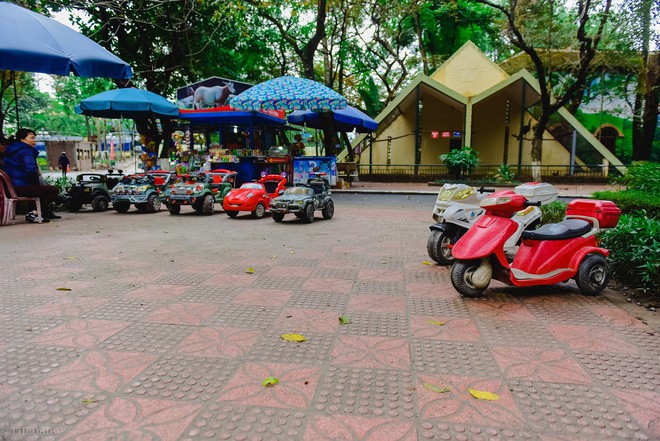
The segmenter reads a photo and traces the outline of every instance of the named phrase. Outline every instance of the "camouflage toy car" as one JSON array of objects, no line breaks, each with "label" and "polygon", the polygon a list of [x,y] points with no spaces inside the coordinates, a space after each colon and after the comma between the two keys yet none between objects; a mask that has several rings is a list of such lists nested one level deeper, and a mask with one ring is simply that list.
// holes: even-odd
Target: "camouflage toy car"
[{"label": "camouflage toy car", "polygon": [[110,192],[123,177],[121,169],[116,175],[109,169],[108,174],[90,173],[82,173],[77,175],[75,182],[65,188],[64,202],[68,210],[72,212],[77,212],[86,204],[91,204],[93,211],[98,212],[105,211],[108,207],[111,200],[111,196]]},{"label": "camouflage toy car", "polygon": [[195,211],[200,212],[205,215],[210,215],[214,213],[215,202],[221,205],[228,192],[234,188],[237,172],[226,170],[215,170],[210,172],[200,172],[192,173],[177,177],[175,182],[166,192],[165,202],[170,213],[174,215],[180,213],[181,206],[186,205],[192,206]]},{"label": "camouflage toy car", "polygon": [[172,180],[174,175],[169,172],[162,172],[158,171],[124,176],[114,189],[111,195],[111,199],[114,209],[118,212],[122,213],[127,212],[133,203],[139,211],[153,213],[159,211],[161,207],[162,200],[165,196],[165,190],[167,186]]},{"label": "camouflage toy car", "polygon": [[310,223],[314,221],[314,211],[321,210],[324,219],[331,219],[334,214],[334,203],[331,197],[331,191],[327,179],[323,178],[311,178],[306,185],[298,185],[294,187],[290,187],[285,190],[284,194],[272,200],[269,208],[272,214],[272,217],[275,222],[281,222],[287,213],[292,213],[305,222]]}]

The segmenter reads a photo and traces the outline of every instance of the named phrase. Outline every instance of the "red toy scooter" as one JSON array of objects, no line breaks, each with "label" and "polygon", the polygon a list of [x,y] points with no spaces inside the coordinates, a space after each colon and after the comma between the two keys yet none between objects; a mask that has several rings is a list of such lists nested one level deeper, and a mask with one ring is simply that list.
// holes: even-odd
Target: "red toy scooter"
[{"label": "red toy scooter", "polygon": [[479,204],[487,211],[452,248],[452,254],[457,260],[453,265],[451,273],[452,284],[461,295],[468,297],[479,297],[493,278],[509,285],[523,286],[549,285],[575,278],[578,287],[584,294],[597,295],[607,286],[610,276],[609,267],[605,259],[609,254],[608,250],[599,247],[595,235],[603,228],[614,228],[618,222],[621,212],[613,202],[579,199],[574,200],[567,205],[565,219],[558,224],[547,224],[536,230],[527,230],[522,233],[522,242],[513,259],[504,252],[504,245],[508,238],[517,231],[518,225],[511,217],[517,212],[529,206],[540,204],[510,190],[495,192]]}]

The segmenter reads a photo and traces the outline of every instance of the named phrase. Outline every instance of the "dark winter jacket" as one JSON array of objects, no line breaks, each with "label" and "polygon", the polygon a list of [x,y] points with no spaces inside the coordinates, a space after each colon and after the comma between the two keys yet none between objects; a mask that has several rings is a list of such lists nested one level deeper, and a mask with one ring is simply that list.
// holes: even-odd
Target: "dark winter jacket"
[{"label": "dark winter jacket", "polygon": [[36,159],[38,155],[38,150],[25,143],[20,141],[16,141],[6,147],[5,155],[4,168],[14,186],[26,186],[39,185],[39,170]]},{"label": "dark winter jacket", "polygon": [[59,156],[58,164],[61,169],[66,169],[70,164],[70,162],[67,156],[63,154]]}]

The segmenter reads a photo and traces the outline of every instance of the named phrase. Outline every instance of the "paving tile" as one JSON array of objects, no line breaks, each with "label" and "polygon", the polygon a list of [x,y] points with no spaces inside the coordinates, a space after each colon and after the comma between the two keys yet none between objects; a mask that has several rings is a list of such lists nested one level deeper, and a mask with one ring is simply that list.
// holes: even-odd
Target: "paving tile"
[{"label": "paving tile", "polygon": [[594,379],[607,387],[641,391],[646,390],[655,391],[660,390],[660,368],[655,358],[646,356],[636,356],[628,354],[621,354],[575,351],[573,353],[576,359],[590,372]]},{"label": "paving tile", "polygon": [[450,284],[439,286],[438,284],[430,283],[416,283],[408,282],[406,285],[406,290],[409,296],[413,296],[430,297],[435,298],[440,297],[450,299],[456,299],[458,295],[454,288]]},{"label": "paving tile", "polygon": [[518,346],[492,346],[491,351],[505,377],[510,379],[533,380],[562,383],[592,384],[592,379],[585,371],[572,357],[571,352],[563,348],[547,348],[516,345]]},{"label": "paving tile", "polygon": [[317,389],[314,399],[313,407],[316,411],[327,414],[343,413],[371,417],[394,417],[413,418],[416,414],[415,396],[412,375],[408,370],[361,369],[338,367],[329,367],[325,373]]},{"label": "paving tile", "polygon": [[[658,410],[658,404],[660,401],[660,395],[657,391],[634,391],[614,390],[613,393],[620,401],[627,412],[632,415],[636,422],[641,428],[648,435],[649,439],[660,439],[660,416]],[[625,427],[636,431],[636,424],[630,424]],[[643,439],[640,433],[635,433],[635,438],[639,439]],[[628,419],[623,419],[625,423]],[[616,428],[621,425],[620,423]]]},{"label": "paving tile", "polygon": [[190,326],[182,326],[151,323],[134,323],[99,344],[98,349],[134,352],[141,352],[163,354],[169,352],[185,338],[193,332],[194,328]]},{"label": "paving tile", "polygon": [[617,331],[610,328],[591,326],[548,325],[555,338],[563,342],[571,348],[578,350],[586,350],[611,353],[639,354],[639,349],[621,337]]},{"label": "paving tile", "polygon": [[519,321],[528,322],[536,320],[535,316],[522,304],[508,299],[498,301],[490,297],[481,299],[468,299],[467,304],[468,308],[476,319],[491,320],[496,320]]},{"label": "paving tile", "polygon": [[347,311],[389,313],[406,313],[406,302],[404,298],[395,296],[377,295],[354,295],[351,298],[347,307]]},{"label": "paving tile", "polygon": [[277,276],[270,276],[268,277],[260,278],[251,283],[250,287],[264,291],[275,290],[297,290],[301,288],[305,282],[305,278],[301,277],[287,276],[289,277]]},{"label": "paving tile", "polygon": [[48,316],[69,316],[78,317],[82,315],[86,312],[109,302],[109,300],[105,299],[90,297],[62,297],[64,298],[54,299],[29,310],[28,314]]},{"label": "paving tile", "polygon": [[180,302],[168,304],[154,311],[143,319],[145,321],[159,323],[181,325],[199,325],[208,319],[220,307],[204,303]]},{"label": "paving tile", "polygon": [[564,298],[560,296],[548,295],[525,299],[523,303],[526,308],[530,310],[539,321],[554,324],[579,325],[605,325],[603,319],[593,312],[578,298],[571,296]]},{"label": "paving tile", "polygon": [[535,345],[545,347],[552,347],[561,346],[560,342],[556,340],[556,334],[550,332],[544,324],[536,322],[499,320],[487,320],[487,321],[475,319],[483,340],[494,345]]},{"label": "paving tile", "polygon": [[314,415],[310,419],[303,438],[307,441],[318,440],[345,440],[356,439],[368,441],[373,440],[412,441],[417,439],[416,431],[412,421],[392,418],[369,418],[357,416],[342,415],[322,416]]},{"label": "paving tile", "polygon": [[263,306],[280,307],[286,304],[294,292],[289,290],[269,289],[249,288],[241,291],[231,302],[235,304],[250,305]]},{"label": "paving tile", "polygon": [[[408,283],[431,283],[446,286],[451,283],[449,273],[443,268],[434,268],[429,266],[426,270],[410,270],[405,273],[405,278]],[[423,267],[427,267],[427,265],[419,265]],[[456,293],[457,297],[458,293]]]},{"label": "paving tile", "polygon": [[237,305],[226,303],[224,307],[219,309],[206,321],[206,325],[226,327],[237,327],[254,329],[258,330],[270,328],[280,312],[280,308],[263,306],[243,305]]},{"label": "paving tile", "polygon": [[242,328],[222,327],[198,327],[186,338],[182,341],[176,349],[177,352],[194,356],[214,357],[231,359],[240,358],[246,355],[257,340],[261,334],[258,332]]},{"label": "paving tile", "polygon": [[418,315],[439,316],[448,316],[469,318],[471,315],[465,303],[462,299],[457,297],[449,298],[418,296],[420,297],[410,297],[408,300],[408,307],[410,314]]},{"label": "paving tile", "polygon": [[213,304],[219,304],[223,305],[234,297],[241,289],[222,287],[214,287],[206,285],[196,285],[188,288],[177,300],[184,302],[206,303]]},{"label": "paving tile", "polygon": [[468,424],[451,424],[446,422],[442,419],[422,419],[418,431],[419,435],[419,439],[464,440],[530,440],[539,439],[538,436],[525,428],[513,428],[478,425],[472,422]]},{"label": "paving tile", "polygon": [[164,355],[144,370],[124,386],[122,391],[126,396],[170,400],[197,401],[207,402],[217,399],[218,395],[236,369],[236,365],[233,361],[207,357],[192,357],[186,354]]},{"label": "paving tile", "polygon": [[353,280],[340,279],[318,278],[313,278],[311,277],[306,279],[301,287],[302,290],[309,291],[317,291],[341,293],[347,294],[351,292],[354,282]]},{"label": "paving tile", "polygon": [[404,297],[406,293],[405,287],[403,282],[372,281],[366,280],[359,280],[354,283],[352,290],[352,294],[363,295],[380,295]]},{"label": "paving tile", "polygon": [[340,327],[339,333],[343,335],[369,335],[385,337],[407,337],[408,333],[408,322],[404,314],[388,314],[364,312],[350,312],[346,314],[351,319],[350,323]]},{"label": "paving tile", "polygon": [[336,311],[325,309],[285,308],[272,325],[272,329],[280,330],[284,332],[294,331],[303,333],[308,332],[331,333],[335,332],[340,325],[339,320],[339,315]]},{"label": "paving tile", "polygon": [[331,348],[334,342],[334,335],[330,334],[311,332],[305,332],[306,341],[301,343],[285,341],[280,337],[284,333],[294,332],[293,331],[281,332],[265,332],[257,342],[251,349],[246,358],[252,361],[266,361],[288,363],[298,363],[308,365],[313,365],[326,362],[330,359]]},{"label": "paving tile", "polygon": [[175,272],[171,273],[167,273],[161,276],[156,280],[158,284],[165,285],[197,285],[202,283],[211,277],[211,274],[207,273],[191,272]]},{"label": "paving tile", "polygon": [[410,342],[412,369],[427,374],[462,374],[483,377],[501,377],[501,372],[488,347],[479,343],[431,340],[411,338]]},{"label": "paving tile", "polygon": [[393,271],[389,269],[369,269],[361,268],[358,274],[357,279],[361,281],[393,282],[403,282],[404,276],[402,272],[398,271]]},{"label": "paving tile", "polygon": [[481,334],[478,328],[472,319],[446,316],[434,316],[410,315],[410,332],[411,336],[417,339],[429,339],[476,342],[481,340]]},{"label": "paving tile", "polygon": [[[354,268],[334,268],[321,267],[313,269],[308,269],[307,273],[297,274],[290,274],[299,277],[325,278],[336,279],[341,279],[354,280],[358,273],[358,269]],[[302,269],[298,268],[294,271],[301,271]]]},{"label": "paving tile", "polygon": [[333,293],[329,292],[303,291],[296,291],[289,301],[288,306],[299,308],[326,309],[343,311],[346,307],[350,298],[350,297],[344,294]]},{"label": "paving tile", "polygon": [[78,357],[82,353],[81,349],[69,347],[43,346],[31,344],[20,344],[3,348],[0,360],[0,384],[15,388],[29,388],[40,380],[52,374]]},{"label": "paving tile", "polygon": [[242,288],[248,286],[258,278],[253,274],[246,274],[245,272],[249,266],[248,264],[243,271],[243,274],[226,274],[222,273],[214,275],[210,278],[204,281],[203,285],[214,286],[221,286],[227,288]]},{"label": "paving tile", "polygon": [[519,407],[527,419],[527,424],[532,431],[544,432],[546,436],[568,437],[575,439],[648,439],[641,428],[616,399],[599,388],[585,385],[573,385],[567,384],[509,380],[509,386]]},{"label": "paving tile", "polygon": [[147,284],[126,293],[124,297],[127,299],[139,299],[159,301],[170,301],[181,296],[186,289],[186,285],[169,285]]},{"label": "paving tile", "polygon": [[84,319],[112,320],[120,316],[123,321],[128,321],[132,322],[140,320],[159,307],[163,303],[159,301],[138,299],[111,298],[108,302],[96,307],[89,311],[81,312],[80,317]]},{"label": "paving tile", "polygon": [[34,339],[35,343],[46,345],[67,346],[85,348],[92,348],[129,326],[129,322],[86,319],[73,319],[68,322],[43,333]]},{"label": "paving tile", "polygon": [[337,366],[361,368],[400,369],[410,369],[410,349],[406,338],[391,338],[371,336],[362,336],[342,335],[338,339],[332,351],[331,365]]}]

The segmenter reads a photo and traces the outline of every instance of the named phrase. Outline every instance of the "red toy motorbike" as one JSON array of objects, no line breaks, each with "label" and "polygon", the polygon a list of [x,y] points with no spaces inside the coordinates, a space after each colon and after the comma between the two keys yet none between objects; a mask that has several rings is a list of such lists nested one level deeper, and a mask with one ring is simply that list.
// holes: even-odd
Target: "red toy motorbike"
[{"label": "red toy motorbike", "polygon": [[517,212],[531,206],[540,204],[510,190],[496,192],[479,203],[487,211],[452,248],[452,254],[458,260],[452,265],[451,280],[454,287],[461,295],[468,297],[478,297],[486,290],[492,278],[513,286],[525,286],[548,285],[575,279],[578,287],[584,294],[597,295],[607,286],[610,276],[609,267],[605,259],[609,254],[608,250],[599,247],[596,235],[603,228],[614,228],[618,222],[621,212],[613,202],[581,199],[574,200],[567,205],[565,220],[555,224],[547,224],[536,230],[522,231],[522,241],[515,255],[505,253],[504,246],[507,239],[518,230],[518,225],[511,217]]}]

